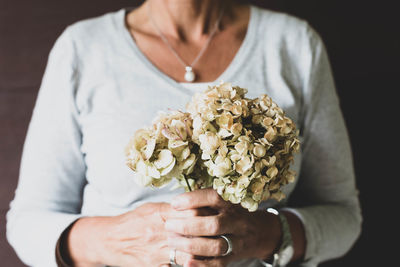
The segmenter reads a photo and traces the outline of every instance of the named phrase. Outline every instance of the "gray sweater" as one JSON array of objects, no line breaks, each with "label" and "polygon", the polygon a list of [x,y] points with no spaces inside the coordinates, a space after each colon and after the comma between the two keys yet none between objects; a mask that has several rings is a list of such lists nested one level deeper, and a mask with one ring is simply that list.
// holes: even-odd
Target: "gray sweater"
[{"label": "gray sweater", "polygon": [[[249,89],[248,97],[255,97],[265,93],[271,96],[297,124],[301,137],[301,152],[297,155],[292,169],[298,172],[296,182],[285,187],[284,191],[288,197],[283,202],[267,201],[259,208],[271,207],[286,208],[298,215],[304,224],[307,244],[305,259],[301,266],[316,266],[319,262],[341,256],[348,251],[360,234],[361,215],[349,141],[336,92],[326,51],[320,37],[306,22],[288,15],[266,10],[252,6],[249,26],[244,42],[228,67],[215,82],[191,84],[176,82],[156,68],[142,53],[136,45],[124,23],[125,9],[75,23],[67,28],[57,40],[50,54],[24,145],[18,186],[7,216],[7,238],[25,264],[33,266],[55,266],[55,245],[63,230],[80,216],[117,215],[128,211],[146,202],[168,201],[182,190],[142,188],[134,182],[134,173],[125,165],[124,148],[135,130],[149,124],[159,110],[165,111],[169,108],[182,110],[195,92],[204,90],[208,85],[225,81]],[[233,263],[231,266],[260,266],[256,259]],[[293,191],[308,204],[301,206],[290,201],[290,196]]]}]

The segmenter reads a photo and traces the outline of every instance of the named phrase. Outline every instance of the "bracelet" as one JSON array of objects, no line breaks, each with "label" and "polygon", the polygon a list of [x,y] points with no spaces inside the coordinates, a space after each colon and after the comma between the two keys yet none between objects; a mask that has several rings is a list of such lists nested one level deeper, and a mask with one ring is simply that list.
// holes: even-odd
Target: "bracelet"
[{"label": "bracelet", "polygon": [[272,208],[267,208],[267,212],[277,215],[280,221],[282,229],[282,243],[280,247],[277,252],[273,254],[273,259],[272,264],[266,262],[262,260],[259,260],[261,264],[265,267],[283,267],[287,265],[292,257],[294,252],[293,249],[293,243],[291,234],[288,222],[285,215]]}]

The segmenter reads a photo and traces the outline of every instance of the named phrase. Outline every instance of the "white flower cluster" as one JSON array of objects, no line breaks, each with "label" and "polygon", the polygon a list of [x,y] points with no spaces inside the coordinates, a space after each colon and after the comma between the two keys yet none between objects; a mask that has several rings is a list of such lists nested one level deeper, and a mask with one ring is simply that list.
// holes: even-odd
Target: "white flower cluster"
[{"label": "white flower cluster", "polygon": [[294,180],[295,174],[287,169],[293,160],[293,153],[299,150],[298,132],[292,120],[285,116],[283,110],[266,95],[253,99],[244,98],[248,90],[238,87],[234,87],[229,83],[223,83],[218,86],[210,87],[203,93],[196,94],[187,106],[187,108],[193,119],[193,139],[200,147],[202,161],[208,172],[213,178],[213,188],[221,195],[223,199],[241,205],[250,211],[255,211],[261,201],[270,198],[280,200],[285,196],[280,189],[284,185]]},{"label": "white flower cluster", "polygon": [[141,183],[147,185],[160,186],[175,178],[188,190],[210,187],[212,186],[224,200],[241,205],[250,211],[255,211],[261,201],[271,198],[281,200],[284,196],[281,190],[282,186],[294,181],[295,173],[289,170],[290,164],[293,160],[293,153],[299,150],[298,132],[292,120],[284,115],[284,111],[265,94],[252,100],[245,97],[247,90],[227,83],[221,83],[220,85],[208,88],[205,92],[196,94],[186,108],[189,113],[177,112],[166,114],[157,118],[151,129],[137,131],[127,149],[128,164],[132,169],[140,174]]},{"label": "white flower cluster", "polygon": [[152,127],[145,129],[140,129],[136,132],[126,148],[127,165],[136,172],[137,181],[144,186],[151,186],[159,187],[171,181],[171,179],[175,178],[181,181],[185,181],[185,176],[192,173],[196,164],[196,156],[197,152],[194,152],[195,144],[191,142],[192,128],[192,121],[189,114],[177,111],[167,114],[161,112],[153,122]]}]

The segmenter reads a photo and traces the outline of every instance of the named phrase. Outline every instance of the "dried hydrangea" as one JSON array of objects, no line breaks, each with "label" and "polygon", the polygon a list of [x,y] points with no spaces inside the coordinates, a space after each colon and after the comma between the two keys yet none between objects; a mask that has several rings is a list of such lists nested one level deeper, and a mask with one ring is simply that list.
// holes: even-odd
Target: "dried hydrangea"
[{"label": "dried hydrangea", "polygon": [[198,150],[195,143],[191,142],[192,130],[192,122],[190,114],[178,111],[174,111],[170,113],[159,113],[158,117],[154,120],[151,127],[137,130],[127,146],[125,152],[126,152],[127,164],[136,174],[137,181],[144,186],[151,186],[160,187],[171,181],[174,178],[186,183],[185,177],[193,172],[197,159]]},{"label": "dried hydrangea", "polygon": [[206,167],[209,176],[213,177],[213,188],[226,200],[236,204],[240,204],[250,211],[255,211],[261,201],[271,198],[281,200],[284,196],[280,187],[294,181],[295,173],[289,170],[289,166],[293,159],[293,153],[299,150],[298,132],[292,120],[286,116],[281,108],[266,94],[252,100],[245,97],[247,90],[227,83],[221,83],[220,85],[208,88],[205,92],[196,94],[186,108],[193,118],[193,133],[192,140],[200,146],[201,162],[197,166]]},{"label": "dried hydrangea", "polygon": [[265,94],[252,100],[245,97],[247,90],[227,83],[222,83],[217,86],[209,87],[204,93],[197,93],[187,105],[188,113],[177,111],[167,114],[160,114],[154,121],[151,127],[138,130],[126,148],[127,163],[129,167],[137,173],[138,181],[145,186],[161,186],[175,178],[179,181],[178,185],[185,187],[187,191],[203,188],[213,187],[224,200],[241,205],[250,211],[255,211],[261,201],[271,198],[279,200],[285,197],[281,190],[282,186],[294,181],[295,173],[288,169],[293,159],[293,154],[299,150],[298,132],[292,120],[286,116],[282,109]]}]

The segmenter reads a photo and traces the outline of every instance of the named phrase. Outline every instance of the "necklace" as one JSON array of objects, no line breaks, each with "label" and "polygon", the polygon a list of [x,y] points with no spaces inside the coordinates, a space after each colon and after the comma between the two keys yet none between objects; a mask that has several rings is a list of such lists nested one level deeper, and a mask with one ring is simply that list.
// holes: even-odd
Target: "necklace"
[{"label": "necklace", "polygon": [[205,44],[191,64],[187,64],[179,55],[176,51],[171,45],[168,41],[164,34],[161,31],[153,19],[151,15],[151,9],[150,4],[149,2],[147,11],[149,20],[150,20],[153,26],[162,40],[167,46],[169,49],[175,56],[178,60],[185,68],[185,72],[184,79],[188,82],[192,82],[196,79],[196,75],[193,70],[193,67],[198,61],[204,53],[209,45],[209,44],[214,36],[219,26],[222,16],[224,12],[224,9],[222,9],[216,22]]}]

